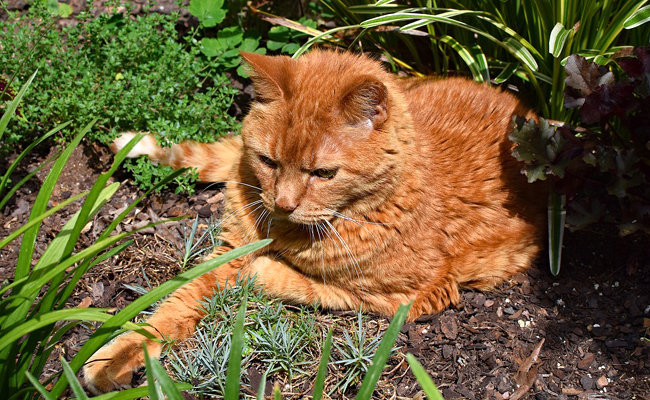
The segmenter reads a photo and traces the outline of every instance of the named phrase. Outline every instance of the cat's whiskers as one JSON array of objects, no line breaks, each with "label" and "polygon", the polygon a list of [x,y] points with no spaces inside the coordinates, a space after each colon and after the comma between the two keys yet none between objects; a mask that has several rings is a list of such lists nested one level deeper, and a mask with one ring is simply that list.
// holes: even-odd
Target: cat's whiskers
[{"label": "cat's whiskers", "polygon": [[243,242],[246,244],[252,241],[252,238],[254,238],[254,235],[257,230],[260,223],[263,219],[269,212],[265,209],[263,203],[253,210],[246,215],[246,216],[250,215],[254,213],[261,208],[264,208],[261,213],[257,216],[253,225],[248,228],[243,238]]},{"label": "cat's whiskers", "polygon": [[273,217],[271,213],[269,211],[267,221],[268,221],[267,226],[267,231],[266,238],[268,239],[270,236],[271,225],[273,221]]},{"label": "cat's whiskers", "polygon": [[352,262],[353,267],[354,266],[357,277],[359,281],[360,287],[361,292],[366,292],[364,285],[365,277],[357,260],[347,243],[340,234],[328,220],[324,220],[324,221],[334,233],[340,242],[343,246]]},{"label": "cat's whiskers", "polygon": [[373,239],[377,248],[381,248],[380,241],[376,238],[378,237],[365,227],[359,223],[360,221],[350,218],[347,217],[333,210],[332,210],[325,208],[325,210],[333,212],[332,213],[332,215],[336,217],[350,222],[354,224],[367,232]]},{"label": "cat's whiskers", "polygon": [[397,224],[395,222],[391,223],[377,222],[367,221],[355,219],[345,215],[332,209],[326,208],[324,207],[323,209],[328,212],[333,216],[334,216],[347,220],[360,223],[375,225],[379,225],[386,226],[393,225]]},{"label": "cat's whiskers", "polygon": [[325,260],[324,237],[323,233],[324,227],[319,221],[315,225],[317,236],[318,234],[318,243],[321,255],[321,265],[323,284],[327,286],[327,271],[325,267]]},{"label": "cat's whiskers", "polygon": [[217,182],[213,182],[208,185],[203,189],[202,193],[210,188],[215,185],[228,183],[232,183],[252,188],[259,190],[262,193],[263,189],[259,187],[241,182],[235,181],[215,181]]},{"label": "cat's whiskers", "polygon": [[262,203],[262,200],[260,199],[245,205],[227,215],[226,217],[222,218],[220,222],[215,225],[214,224],[214,228],[217,228],[224,224],[226,221],[234,216],[248,208],[252,207],[258,204]]},{"label": "cat's whiskers", "polygon": [[[322,225],[323,229],[323,233],[328,237],[337,250],[339,254],[342,261],[345,257],[341,248],[340,244],[336,241],[335,241],[333,237],[329,231],[325,226],[326,225]],[[348,274],[349,279],[352,280],[352,275],[349,268],[348,269],[346,264],[346,270]]]}]

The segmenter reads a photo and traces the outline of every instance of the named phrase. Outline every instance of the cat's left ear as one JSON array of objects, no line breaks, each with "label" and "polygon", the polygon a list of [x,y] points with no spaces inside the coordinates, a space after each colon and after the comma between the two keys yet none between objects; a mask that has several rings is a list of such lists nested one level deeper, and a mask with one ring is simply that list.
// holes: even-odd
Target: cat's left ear
[{"label": "cat's left ear", "polygon": [[350,85],[343,98],[341,104],[342,111],[350,123],[354,124],[365,123],[370,123],[374,129],[379,128],[388,118],[388,91],[386,86],[380,81],[373,77],[368,76],[361,79]]},{"label": "cat's left ear", "polygon": [[277,100],[290,95],[288,92],[288,81],[292,65],[296,61],[286,56],[269,56],[253,53],[239,52],[246,63],[246,70],[253,82],[258,99],[263,102]]}]

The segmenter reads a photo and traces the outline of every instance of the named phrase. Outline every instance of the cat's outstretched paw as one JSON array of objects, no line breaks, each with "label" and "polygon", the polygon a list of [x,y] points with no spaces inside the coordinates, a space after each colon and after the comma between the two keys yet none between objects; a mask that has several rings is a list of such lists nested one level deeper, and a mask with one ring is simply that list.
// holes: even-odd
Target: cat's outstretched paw
[{"label": "cat's outstretched paw", "polygon": [[[83,369],[84,383],[88,390],[95,394],[100,394],[118,390],[132,388],[133,373],[144,365],[144,355],[142,346],[143,338],[140,334],[127,334],[106,345],[96,352],[86,363]],[[161,345],[147,340],[147,346],[150,356],[159,357],[161,350]]]}]

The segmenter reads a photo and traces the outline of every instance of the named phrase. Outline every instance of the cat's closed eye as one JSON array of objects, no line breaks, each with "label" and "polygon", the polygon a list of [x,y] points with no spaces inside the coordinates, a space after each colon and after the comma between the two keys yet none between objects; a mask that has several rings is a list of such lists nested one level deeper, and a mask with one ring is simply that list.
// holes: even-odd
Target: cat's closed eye
[{"label": "cat's closed eye", "polygon": [[259,158],[262,163],[268,167],[274,169],[278,167],[277,163],[268,157],[263,155],[259,155]]}]

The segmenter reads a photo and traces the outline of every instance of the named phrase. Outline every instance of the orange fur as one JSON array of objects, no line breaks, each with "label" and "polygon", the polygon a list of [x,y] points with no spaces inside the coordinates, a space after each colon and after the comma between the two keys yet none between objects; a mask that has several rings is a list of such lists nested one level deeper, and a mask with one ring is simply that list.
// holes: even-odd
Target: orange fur
[{"label": "orange fur", "polygon": [[[196,300],[210,295],[214,287],[241,276],[256,276],[256,282],[269,294],[296,303],[320,303],[324,308],[368,310],[392,315],[400,304],[415,300],[409,318],[440,311],[459,300],[459,287],[488,289],[529,266],[539,250],[544,223],[544,188],[528,184],[512,154],[512,144],[507,138],[513,115],[534,116],[512,95],[462,79],[401,79],[384,71],[377,62],[359,55],[315,51],[297,60],[244,53],[259,97],[244,120],[242,135],[210,144],[185,143],[166,150],[156,148],[149,151],[153,160],[176,167],[196,166],[204,181],[226,181],[226,215],[221,236],[226,244],[214,254],[268,237],[275,239],[268,248],[196,279],[172,295],[149,320],[157,334],[178,339],[190,336],[202,315]],[[101,350],[85,368],[86,383],[96,391],[105,391],[128,384],[131,370],[142,364],[141,352],[133,350],[143,339],[130,333]],[[156,354],[160,345],[148,343]]]}]

